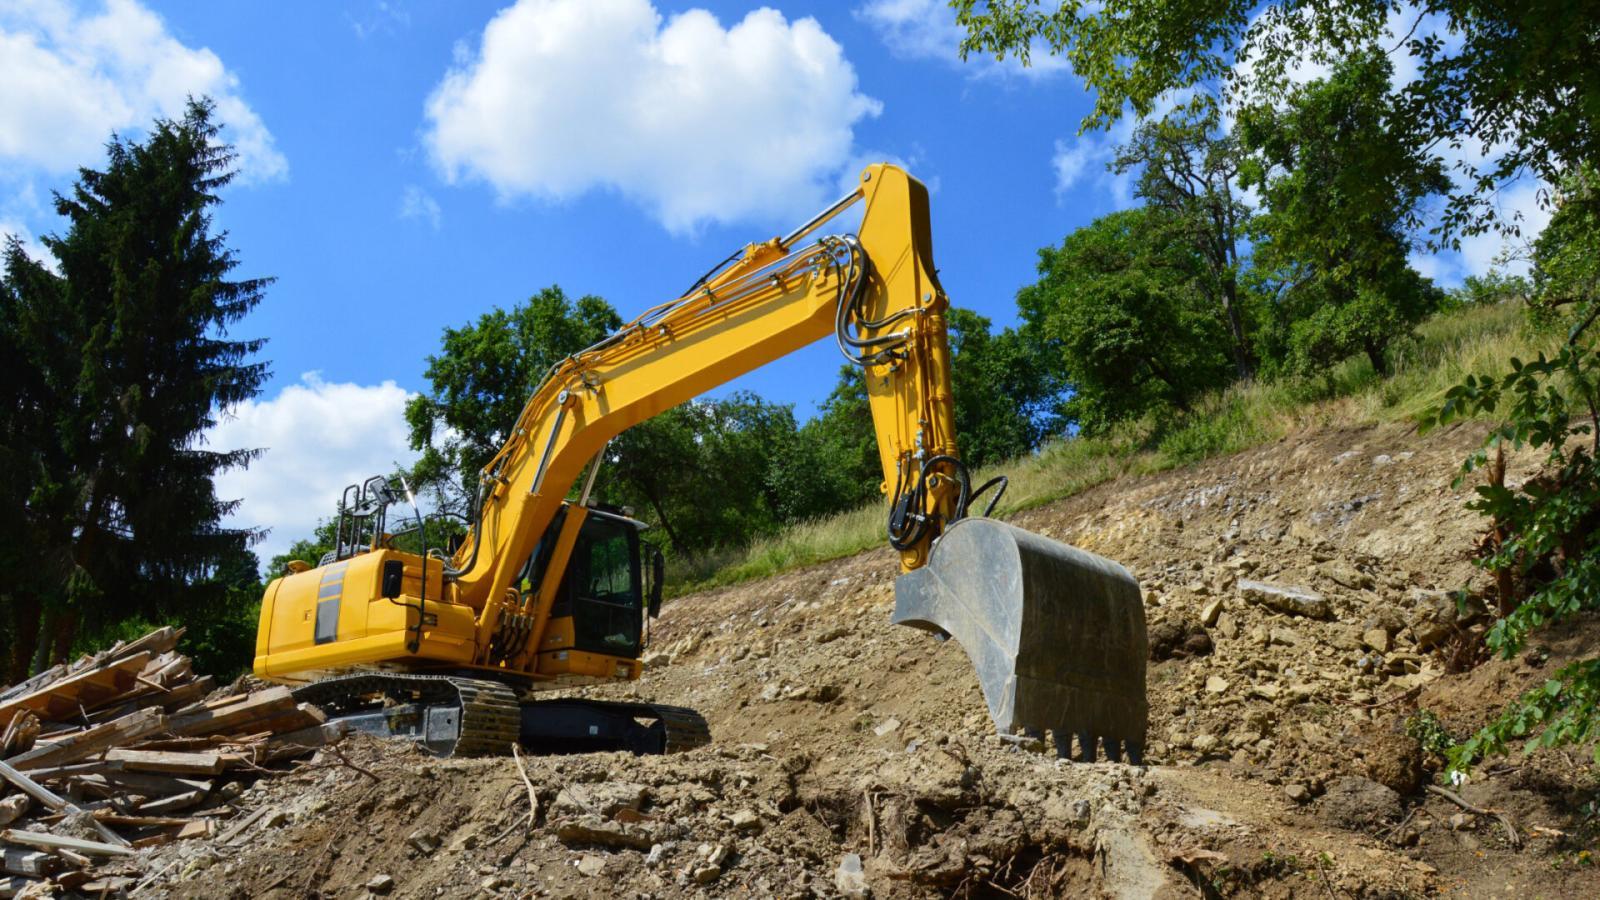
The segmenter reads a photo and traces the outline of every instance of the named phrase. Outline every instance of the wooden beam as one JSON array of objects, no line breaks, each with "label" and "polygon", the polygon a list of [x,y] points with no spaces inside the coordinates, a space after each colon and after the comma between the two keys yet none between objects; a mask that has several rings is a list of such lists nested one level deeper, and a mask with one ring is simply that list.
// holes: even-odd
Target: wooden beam
[{"label": "wooden beam", "polygon": [[0,838],[11,843],[24,846],[33,846],[48,850],[65,849],[92,856],[132,856],[135,852],[128,847],[79,839],[46,833],[8,829],[0,833]]},{"label": "wooden beam", "polygon": [[139,806],[138,810],[141,814],[160,815],[189,808],[204,802],[208,795],[208,791],[196,790],[146,802]]},{"label": "wooden beam", "polygon": [[[37,783],[5,762],[0,760],[0,776],[20,789],[51,810],[66,813],[77,813],[82,811],[78,807],[55,794]],[[114,844],[123,847],[128,846],[128,842],[109,828],[98,822],[93,822],[95,829]]]},{"label": "wooden beam", "polygon": [[168,721],[159,708],[140,710],[118,719],[89,728],[69,737],[51,744],[37,747],[8,761],[21,771],[62,765],[84,759],[112,746],[129,743],[150,734],[165,730]]},{"label": "wooden beam", "polygon": [[236,730],[250,722],[271,717],[295,710],[297,705],[289,689],[280,685],[249,695],[247,699],[223,707],[174,716],[169,723],[169,732],[179,736],[199,736]]},{"label": "wooden beam", "polygon": [[9,900],[31,887],[41,883],[37,880],[19,876],[0,877],[0,900]]},{"label": "wooden beam", "polygon": [[49,853],[35,850],[25,850],[14,848],[3,848],[3,858],[0,862],[0,870],[7,874],[37,877],[47,877],[59,868],[59,861]]},{"label": "wooden beam", "polygon": [[22,709],[32,710],[44,721],[81,721],[81,707],[102,701],[127,691],[136,684],[136,677],[154,654],[142,652],[128,657],[57,680],[29,694],[0,703],[0,722],[9,722],[13,714]]},{"label": "wooden beam", "polygon": [[106,760],[120,763],[128,770],[184,775],[219,775],[228,765],[227,755],[219,753],[193,753],[137,750],[122,748],[114,748],[106,752]]}]

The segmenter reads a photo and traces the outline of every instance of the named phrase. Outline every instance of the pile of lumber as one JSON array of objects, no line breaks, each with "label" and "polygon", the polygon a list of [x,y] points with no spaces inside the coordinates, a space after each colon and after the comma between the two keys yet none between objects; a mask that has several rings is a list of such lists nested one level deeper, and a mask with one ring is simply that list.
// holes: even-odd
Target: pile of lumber
[{"label": "pile of lumber", "polygon": [[238,811],[233,802],[251,779],[270,772],[267,766],[307,754],[340,736],[317,708],[296,702],[286,687],[218,692],[212,678],[192,672],[190,659],[175,650],[183,629],[163,628],[141,638],[52,669],[0,693],[0,898],[52,887],[92,895],[136,887],[138,850],[179,839],[209,836]]}]

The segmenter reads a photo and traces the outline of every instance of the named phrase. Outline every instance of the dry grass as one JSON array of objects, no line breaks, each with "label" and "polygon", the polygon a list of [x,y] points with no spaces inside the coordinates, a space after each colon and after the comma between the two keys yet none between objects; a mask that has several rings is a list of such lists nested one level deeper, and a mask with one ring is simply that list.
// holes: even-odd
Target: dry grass
[{"label": "dry grass", "polygon": [[[996,515],[1002,517],[1066,497],[1117,477],[1162,471],[1247,449],[1305,429],[1409,420],[1442,401],[1445,392],[1471,372],[1498,371],[1509,357],[1553,350],[1559,338],[1528,333],[1520,305],[1503,304],[1446,312],[1420,326],[1417,339],[1393,350],[1391,373],[1380,377],[1364,357],[1352,358],[1320,375],[1238,385],[1204,397],[1188,415],[1146,419],[1093,438],[1066,438],[1049,443],[1033,455],[974,473],[976,483],[1002,471],[1010,477],[1009,489]],[[673,594],[767,577],[785,570],[852,555],[884,544],[884,510],[880,502],[831,517],[802,523],[773,536],[691,560],[674,560],[669,572],[669,589]]]}]

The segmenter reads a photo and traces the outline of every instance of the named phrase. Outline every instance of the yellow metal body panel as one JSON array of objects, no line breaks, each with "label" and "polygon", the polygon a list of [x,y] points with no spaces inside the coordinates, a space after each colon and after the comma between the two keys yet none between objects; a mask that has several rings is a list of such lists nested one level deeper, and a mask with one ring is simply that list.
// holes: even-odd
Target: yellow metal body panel
[{"label": "yellow metal body panel", "polygon": [[[863,171],[853,194],[784,241],[779,239],[748,245],[742,258],[689,294],[649,310],[610,338],[561,362],[535,391],[511,429],[508,441],[482,473],[485,495],[474,532],[450,560],[457,572],[447,580],[437,580],[438,562],[431,563],[426,608],[438,620],[424,624],[418,652],[406,650],[416,611],[380,598],[381,561],[406,557],[409,572],[419,558],[382,550],[273,581],[264,598],[255,668],[262,677],[291,678],[308,671],[377,663],[456,664],[538,678],[573,674],[618,677],[618,658],[552,648],[551,639],[572,641],[548,616],[566,562],[552,566],[531,600],[518,595],[512,581],[550,525],[582,470],[618,433],[832,333],[850,269],[837,264],[839,243],[802,245],[802,239],[854,201],[865,205],[858,237],[866,258],[860,318],[887,322],[859,336],[895,340],[894,357],[866,365],[865,377],[887,486],[931,454],[956,455],[945,314],[949,304],[933,268],[927,190],[896,166],[872,165]],[[925,565],[929,545],[954,512],[954,489],[948,477],[933,481],[923,510],[932,521],[919,541],[901,552],[903,570]],[[492,640],[502,616],[534,614],[534,637],[525,651],[509,659],[491,659]],[[336,618],[320,605],[336,591],[341,599]],[[569,518],[566,553],[582,514]],[[416,592],[409,580],[403,603],[415,604]],[[626,677],[638,677],[637,660]],[[323,641],[317,641],[320,608]]]},{"label": "yellow metal body panel", "polygon": [[[421,643],[415,655],[408,648],[416,627],[422,580],[421,557],[392,550],[380,550],[274,580],[266,590],[259,627],[254,672],[260,678],[285,679],[310,670],[320,671],[412,659],[469,665],[476,656],[476,609],[431,599],[425,600]],[[392,600],[381,597],[380,584],[383,562],[398,559],[404,564],[401,596]],[[427,595],[434,599],[442,595],[440,563],[430,560]],[[319,642],[319,612],[325,629]],[[333,627],[330,637],[325,626]]]}]

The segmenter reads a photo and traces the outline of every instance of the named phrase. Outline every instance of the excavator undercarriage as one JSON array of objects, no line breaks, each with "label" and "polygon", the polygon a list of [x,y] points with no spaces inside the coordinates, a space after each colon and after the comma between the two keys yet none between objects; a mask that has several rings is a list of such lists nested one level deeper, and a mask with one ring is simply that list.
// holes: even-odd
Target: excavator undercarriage
[{"label": "excavator undercarriage", "polygon": [[531,752],[549,754],[624,751],[638,755],[681,752],[710,742],[707,722],[693,710],[665,705],[601,701],[578,698],[520,701],[515,691],[505,683],[466,676],[399,673],[363,673],[323,679],[294,689],[296,699],[311,703],[355,731],[412,741],[437,756],[468,756],[505,754],[514,741]]}]

